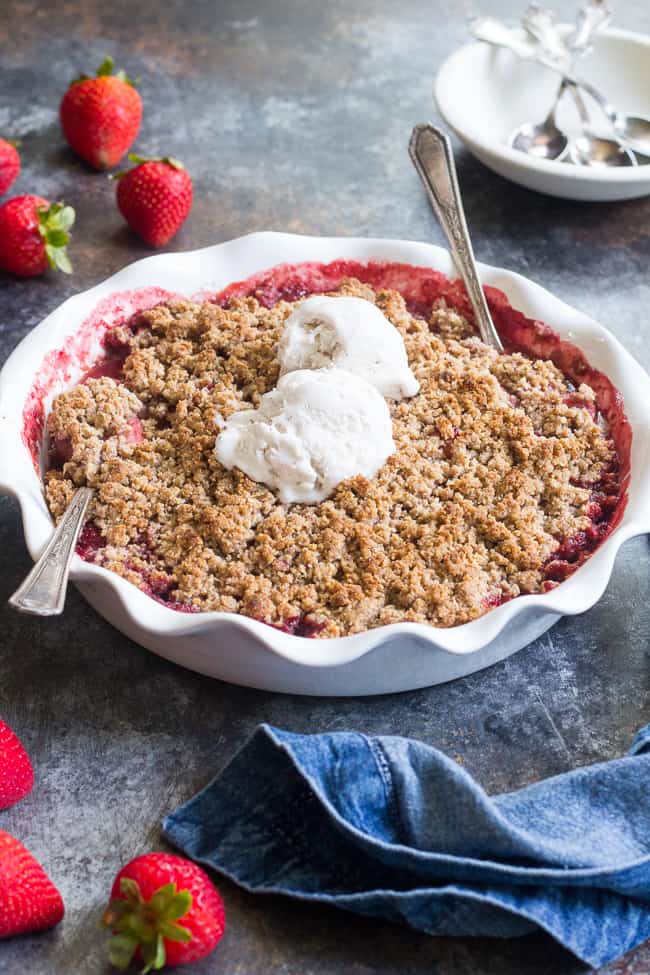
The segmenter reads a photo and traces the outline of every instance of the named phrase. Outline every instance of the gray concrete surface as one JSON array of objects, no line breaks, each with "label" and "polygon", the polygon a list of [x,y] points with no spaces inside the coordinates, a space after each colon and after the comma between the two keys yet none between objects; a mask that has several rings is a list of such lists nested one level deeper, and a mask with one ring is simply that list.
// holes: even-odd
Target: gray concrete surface
[{"label": "gray concrete surface", "polygon": [[[14,191],[64,198],[77,208],[72,276],[20,282],[0,276],[0,350],[3,360],[23,335],[64,299],[150,251],[127,231],[113,203],[114,188],[68,152],[57,125],[57,102],[71,77],[97,66],[107,53],[140,80],[146,113],[137,149],[147,155],[172,154],[184,160],[195,180],[195,211],[168,249],[186,250],[262,228],[311,233],[390,236],[443,242],[405,152],[412,123],[432,117],[431,77],[444,56],[464,40],[470,4],[441,0],[332,0],[328,4],[295,0],[144,0],[136,6],[124,0],[0,0],[0,133],[22,139],[23,173]],[[96,923],[116,869],[135,854],[161,847],[159,819],[219,771],[262,719],[298,731],[346,729],[412,735],[456,755],[490,791],[506,790],[625,750],[636,729],[650,720],[649,544],[644,537],[624,546],[605,597],[587,614],[560,622],[547,636],[498,667],[449,685],[402,695],[364,700],[300,699],[230,687],[167,664],[121,637],[72,592],[63,618],[44,622],[1,611],[0,714],[20,732],[34,760],[37,784],[29,799],[0,816],[0,827],[18,835],[39,857],[64,894],[68,914],[56,931],[0,944],[1,975],[91,975],[108,972]],[[581,204],[551,200],[511,186],[459,151],[459,171],[478,256],[528,275],[610,327],[647,369],[650,365],[650,200],[618,204]],[[510,942],[433,939],[387,924],[274,898],[254,897],[219,879],[228,914],[228,933],[217,952],[193,971],[239,975],[569,975],[582,969],[542,934]],[[29,568],[16,503],[0,499],[1,606]],[[641,0],[615,5],[619,25],[650,32],[650,8]],[[650,946],[607,968],[608,975],[650,973]],[[484,10],[517,14],[525,2],[494,0]]]}]

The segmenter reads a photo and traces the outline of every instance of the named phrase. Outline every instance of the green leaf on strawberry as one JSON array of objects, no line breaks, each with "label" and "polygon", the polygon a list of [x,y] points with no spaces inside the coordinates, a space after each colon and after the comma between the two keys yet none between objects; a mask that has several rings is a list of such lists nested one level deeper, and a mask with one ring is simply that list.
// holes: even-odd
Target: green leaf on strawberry
[{"label": "green leaf on strawberry", "polygon": [[75,212],[73,208],[60,202],[37,208],[38,222],[38,230],[44,242],[45,252],[50,268],[60,270],[65,273],[72,273],[72,266],[66,252],[66,247],[70,240],[69,230],[75,222]]},{"label": "green leaf on strawberry", "polygon": [[[95,77],[99,78],[111,76],[132,86],[135,87],[138,82],[129,78],[124,70],[114,71],[114,61],[112,57],[108,55],[102,62],[98,69]],[[92,79],[92,76],[83,74],[73,80],[72,84],[78,84]]]},{"label": "green leaf on strawberry", "polygon": [[128,934],[117,934],[112,937],[109,947],[109,959],[112,965],[120,970],[126,970],[131,963],[136,950],[138,946],[138,942],[136,938]]},{"label": "green leaf on strawberry", "polygon": [[143,898],[139,885],[134,879],[123,877],[120,881],[120,897],[115,897],[111,900],[102,920],[103,925],[111,929],[114,933],[109,946],[109,959],[116,968],[124,970],[129,966],[138,948],[145,964],[141,975],[163,968],[166,962],[165,939],[174,942],[189,943],[192,939],[192,932],[176,922],[189,912],[192,906],[192,896],[189,890],[178,890],[175,882],[162,885],[147,901]]},{"label": "green leaf on strawberry", "polygon": [[97,77],[107,76],[113,73],[114,62],[112,57],[108,56],[104,60],[100,66],[97,71]]},{"label": "green leaf on strawberry", "polygon": [[127,157],[129,161],[138,164],[142,164],[150,162],[158,162],[166,164],[175,169],[184,170],[185,167],[183,163],[177,159],[172,157],[155,157],[149,158],[140,156],[134,153],[129,153]]}]

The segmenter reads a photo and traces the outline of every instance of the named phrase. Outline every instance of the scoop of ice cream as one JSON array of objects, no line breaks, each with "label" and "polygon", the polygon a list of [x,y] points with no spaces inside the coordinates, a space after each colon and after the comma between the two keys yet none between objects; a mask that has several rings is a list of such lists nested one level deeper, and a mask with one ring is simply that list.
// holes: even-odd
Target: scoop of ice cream
[{"label": "scoop of ice cream", "polygon": [[237,467],[253,479],[277,490],[282,502],[316,503],[327,498],[341,481],[359,474],[371,479],[395,450],[391,419],[387,404],[375,387],[359,376],[340,369],[294,371],[281,378],[276,388],[263,396],[258,409],[236,412],[229,417],[216,441],[215,452],[218,460],[228,469]]},{"label": "scoop of ice cream", "polygon": [[415,395],[419,389],[419,384],[409,367],[405,346],[400,333],[373,303],[362,298],[315,296],[306,299],[288,318],[278,348],[281,376],[296,370],[326,368],[332,366],[360,375],[377,388],[382,395],[397,400]]}]

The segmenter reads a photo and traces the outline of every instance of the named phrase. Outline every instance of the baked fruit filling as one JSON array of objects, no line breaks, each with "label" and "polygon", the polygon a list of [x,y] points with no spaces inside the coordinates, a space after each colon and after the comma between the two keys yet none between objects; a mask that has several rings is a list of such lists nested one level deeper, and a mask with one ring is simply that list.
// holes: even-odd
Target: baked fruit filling
[{"label": "baked fruit filling", "polygon": [[331,293],[374,302],[401,335],[420,392],[410,398],[389,402],[396,450],[372,479],[356,475],[339,484],[329,498],[316,504],[282,503],[275,492],[235,468],[228,470],[215,457],[215,438],[233,412],[255,408],[279,380],[277,349],[285,322],[307,293],[235,294],[219,303],[172,300],[140,313],[106,334],[106,357],[76,386],[56,397],[46,425],[50,448],[46,499],[55,518],[61,517],[77,487],[87,484],[97,491],[77,549],[83,557],[116,572],[176,610],[238,612],[302,636],[337,637],[400,621],[417,621],[445,627],[459,625],[520,594],[542,592],[559,584],[587,558],[607,533],[621,494],[619,457],[590,385],[569,379],[549,358],[535,358],[514,350],[500,355],[479,341],[468,318],[440,296],[426,306],[407,305],[400,292],[347,277]]}]

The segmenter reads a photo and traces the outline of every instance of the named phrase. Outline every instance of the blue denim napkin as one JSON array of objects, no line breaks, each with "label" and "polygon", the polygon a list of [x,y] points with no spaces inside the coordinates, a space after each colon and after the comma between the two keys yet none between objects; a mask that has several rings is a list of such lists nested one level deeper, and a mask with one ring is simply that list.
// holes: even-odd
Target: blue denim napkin
[{"label": "blue denim napkin", "polygon": [[595,967],[613,960],[650,937],[650,725],[638,734],[627,757],[575,770],[511,793],[490,797],[465,770],[438,750],[401,737],[367,737],[354,732],[301,736],[262,725],[219,777],[164,821],[165,836],[189,856],[218,870],[250,891],[280,894],[333,905],[365,915],[380,916],[434,935],[511,937],[541,928],[583,961]]}]

